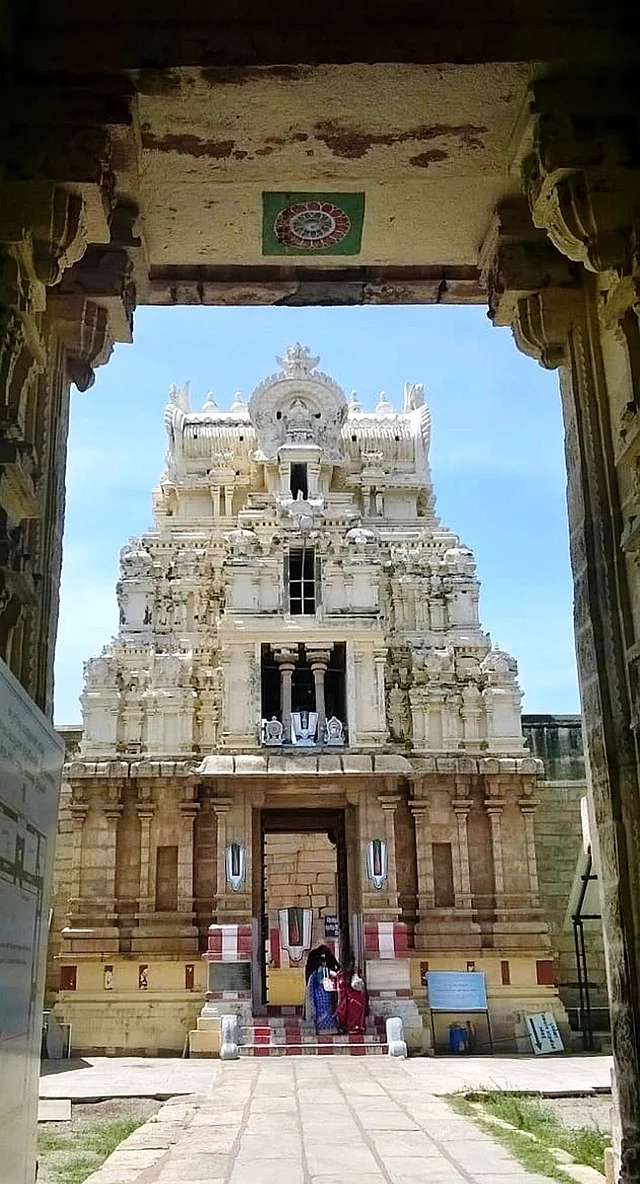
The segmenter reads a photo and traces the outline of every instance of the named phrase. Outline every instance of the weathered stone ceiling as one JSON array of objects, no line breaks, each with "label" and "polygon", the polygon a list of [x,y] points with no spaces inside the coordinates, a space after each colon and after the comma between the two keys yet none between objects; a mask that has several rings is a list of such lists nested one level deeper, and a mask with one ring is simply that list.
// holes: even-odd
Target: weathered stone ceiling
[{"label": "weathered stone ceiling", "polygon": [[[5,76],[4,135],[9,175],[23,179],[53,178],[72,187],[85,181],[84,159],[102,135],[109,146],[101,165],[113,179],[112,196],[118,210],[110,227],[112,256],[90,252],[70,284],[91,284],[90,265],[99,267],[102,288],[114,267],[113,249],[130,252],[138,301],[324,303],[399,300],[479,300],[478,252],[498,202],[521,189],[518,149],[526,126],[528,83],[579,64],[581,69],[629,66],[640,54],[640,10],[609,0],[499,0],[477,1],[369,0],[346,0],[326,11],[291,9],[275,0],[268,10],[254,0],[115,0],[95,7],[82,0],[59,0],[47,5],[14,4],[0,34],[0,51],[13,61]],[[263,192],[365,194],[361,243],[349,251],[265,251],[268,215],[263,210]],[[90,242],[107,243],[105,233],[90,230]]]},{"label": "weathered stone ceiling", "polygon": [[[138,103],[142,150],[139,192],[151,267],[248,264],[261,262],[261,195],[263,190],[357,190],[365,192],[366,208],[362,246],[357,262],[363,265],[473,265],[497,199],[518,189],[518,175],[509,171],[512,134],[526,98],[527,84],[541,69],[535,66],[420,67],[403,65],[298,67],[275,78],[272,72],[255,70],[240,79],[221,70],[174,71],[156,94],[142,75]],[[345,265],[338,255],[322,258],[323,267]]]}]

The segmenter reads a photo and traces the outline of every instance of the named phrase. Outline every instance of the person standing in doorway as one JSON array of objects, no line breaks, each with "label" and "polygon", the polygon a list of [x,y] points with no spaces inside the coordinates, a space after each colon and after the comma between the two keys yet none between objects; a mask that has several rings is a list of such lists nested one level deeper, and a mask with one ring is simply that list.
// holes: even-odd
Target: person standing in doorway
[{"label": "person standing in doorway", "polygon": [[336,976],[337,996],[337,1003],[336,1014],[339,1030],[345,1033],[364,1033],[368,1002],[364,981],[356,969],[354,959],[350,958]]},{"label": "person standing in doorway", "polygon": [[337,992],[336,976],[340,966],[326,946],[321,946],[311,951],[307,960],[306,973],[305,1018],[308,1022],[313,1023],[318,1034],[333,1034],[337,1033],[336,1018]]}]

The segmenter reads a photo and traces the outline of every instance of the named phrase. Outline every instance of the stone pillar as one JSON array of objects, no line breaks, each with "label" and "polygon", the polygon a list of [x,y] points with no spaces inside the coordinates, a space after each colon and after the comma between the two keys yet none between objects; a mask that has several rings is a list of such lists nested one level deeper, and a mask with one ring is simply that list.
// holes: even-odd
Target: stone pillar
[{"label": "stone pillar", "polygon": [[112,925],[115,921],[116,907],[115,889],[116,879],[116,851],[118,822],[123,810],[117,791],[109,794],[109,798],[103,807],[104,816],[107,824],[104,839],[105,897],[105,920]]},{"label": "stone pillar", "polygon": [[395,813],[400,797],[397,793],[385,793],[377,795],[382,809],[384,818],[385,836],[388,852],[388,874],[386,887],[388,900],[388,907],[399,917],[399,910],[397,876],[397,865],[395,843]]},{"label": "stone pillar", "polygon": [[456,841],[459,871],[459,891],[456,898],[456,908],[470,911],[472,907],[467,825],[468,815],[472,805],[472,800],[461,797],[452,799],[452,807],[456,821]]},{"label": "stone pillar", "polygon": [[232,517],[233,513],[233,494],[234,490],[232,485],[224,485],[224,504],[225,508],[224,511],[226,517]]},{"label": "stone pillar", "polygon": [[193,859],[194,843],[194,821],[200,807],[198,802],[191,799],[180,803],[180,828],[178,850],[177,889],[177,898],[178,914],[192,916],[194,904],[194,863]]},{"label": "stone pillar", "polygon": [[526,796],[518,800],[523,820],[525,835],[525,843],[528,873],[530,897],[532,906],[538,907],[540,903],[539,898],[539,884],[538,879],[534,824],[534,813],[539,801],[530,796]]},{"label": "stone pillar", "polygon": [[88,810],[88,805],[86,801],[76,799],[74,790],[74,796],[70,808],[72,823],[71,881],[69,887],[69,912],[70,918],[78,911],[81,894],[81,877],[83,853],[83,837],[84,825]]},{"label": "stone pillar", "polygon": [[426,801],[411,801],[410,808],[414,818],[416,845],[417,871],[418,921],[418,929],[426,931],[426,915],[434,906],[435,902],[434,897],[435,891],[431,839],[429,828],[428,805]]},{"label": "stone pillar", "polygon": [[485,808],[488,815],[490,824],[496,910],[499,914],[504,908],[504,898],[505,888],[501,820],[504,804],[504,800],[492,796],[485,800]]},{"label": "stone pillar", "polygon": [[216,897],[212,914],[213,918],[220,920],[224,918],[225,904],[227,893],[225,858],[227,843],[227,817],[231,804],[231,799],[213,799],[211,804],[215,815],[217,832],[216,843]]},{"label": "stone pillar", "polygon": [[548,367],[560,366],[568,477],[567,491],[571,557],[574,579],[574,615],[590,796],[596,825],[594,844],[603,901],[603,922],[621,1136],[619,1184],[640,1184],[640,847],[636,837],[640,812],[640,765],[638,751],[640,716],[639,572],[633,558],[639,468],[636,425],[639,421],[640,357],[638,328],[637,213],[640,203],[640,170],[629,162],[628,144],[636,141],[637,97],[621,78],[605,83],[601,78],[568,85],[552,79],[533,86],[532,127],[527,129],[523,176],[534,226],[509,227],[500,208],[492,232],[493,244],[485,256],[491,318],[498,324],[511,324],[518,347]]},{"label": "stone pillar", "polygon": [[280,670],[280,677],[281,681],[280,692],[281,715],[284,731],[284,743],[289,743],[291,739],[292,684],[292,678],[298,658],[297,651],[286,647],[274,651],[274,656]]},{"label": "stone pillar", "polygon": [[386,647],[375,649],[373,654],[377,712],[378,714],[377,728],[380,733],[383,739],[386,733],[386,707],[385,684],[385,676],[388,654]]},{"label": "stone pillar", "polygon": [[154,904],[152,890],[152,879],[150,862],[151,854],[150,832],[154,811],[154,805],[149,800],[139,800],[137,807],[137,811],[140,822],[140,869],[139,892],[139,914],[147,915],[154,911]]},{"label": "stone pillar", "polygon": [[326,722],[325,691],[325,677],[331,654],[330,650],[313,650],[307,649],[306,656],[313,674],[315,686],[315,708],[318,715],[318,724],[317,737],[319,742],[323,742]]}]

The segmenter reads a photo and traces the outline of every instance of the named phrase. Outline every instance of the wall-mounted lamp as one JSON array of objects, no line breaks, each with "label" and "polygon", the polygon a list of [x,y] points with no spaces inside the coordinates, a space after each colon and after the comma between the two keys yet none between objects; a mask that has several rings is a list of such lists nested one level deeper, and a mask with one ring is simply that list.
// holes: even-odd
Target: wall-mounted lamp
[{"label": "wall-mounted lamp", "polygon": [[232,842],[226,849],[225,854],[225,867],[226,879],[232,890],[238,892],[244,883],[246,874],[246,853],[244,847],[236,842]]},{"label": "wall-mounted lamp", "polygon": [[378,890],[382,888],[387,878],[388,866],[388,850],[386,841],[381,839],[373,839],[368,841],[366,850],[367,862],[367,874],[374,887]]}]

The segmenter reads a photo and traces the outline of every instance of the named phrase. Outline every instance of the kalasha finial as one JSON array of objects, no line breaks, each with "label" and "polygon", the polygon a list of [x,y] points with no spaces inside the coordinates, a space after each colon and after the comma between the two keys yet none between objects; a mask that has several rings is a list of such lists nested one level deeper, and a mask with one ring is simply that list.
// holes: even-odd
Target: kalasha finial
[{"label": "kalasha finial", "polygon": [[310,374],[316,367],[320,359],[312,356],[309,348],[298,343],[287,348],[284,357],[278,357],[276,359],[286,373],[291,375]]}]

